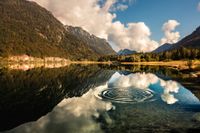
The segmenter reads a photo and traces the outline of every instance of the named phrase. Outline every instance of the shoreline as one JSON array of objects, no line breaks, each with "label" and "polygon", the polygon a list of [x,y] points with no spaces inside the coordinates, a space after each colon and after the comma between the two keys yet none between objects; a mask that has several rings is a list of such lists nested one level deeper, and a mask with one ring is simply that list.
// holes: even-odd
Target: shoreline
[{"label": "shoreline", "polygon": [[49,57],[39,58],[26,55],[21,55],[19,56],[11,56],[6,58],[0,57],[0,65],[3,66],[8,66],[13,69],[21,68],[26,67],[27,70],[30,66],[30,68],[39,67],[55,68],[67,66],[73,64],[80,64],[85,65],[96,64],[115,65],[138,65],[157,66],[161,66],[172,67],[176,69],[183,70],[196,69],[196,68],[200,69],[200,60],[190,60],[190,62],[189,62],[185,60],[165,61],[146,62],[126,62],[108,61],[104,62],[94,61],[72,61],[64,58],[56,57]]},{"label": "shoreline", "polygon": [[[188,66],[188,61],[182,60],[175,60],[173,61],[165,61],[167,62],[162,61],[148,62],[121,62],[121,64],[126,65],[149,65],[154,66],[152,65],[163,66],[168,66],[179,67]],[[200,65],[200,61],[198,60],[192,60],[192,65]]]},{"label": "shoreline", "polygon": [[[10,62],[0,61],[0,66],[2,66],[6,68],[15,69],[28,69],[41,67],[48,68],[56,68],[63,67],[75,64],[76,65],[80,64],[81,65],[90,65],[94,64],[111,65],[116,65],[120,66],[125,65],[136,65],[153,66],[160,66],[171,67],[175,69],[182,70],[188,70],[190,69],[187,63],[187,61],[181,61],[183,60],[177,61],[159,62],[119,62],[119,64],[114,62],[107,62],[89,61],[71,61],[67,60],[69,61],[47,61],[49,62],[41,61],[34,61],[18,62],[14,61],[16,62],[8,61]],[[194,71],[197,67],[199,69],[198,72],[199,74],[200,72],[200,61],[193,61],[191,67]]]}]

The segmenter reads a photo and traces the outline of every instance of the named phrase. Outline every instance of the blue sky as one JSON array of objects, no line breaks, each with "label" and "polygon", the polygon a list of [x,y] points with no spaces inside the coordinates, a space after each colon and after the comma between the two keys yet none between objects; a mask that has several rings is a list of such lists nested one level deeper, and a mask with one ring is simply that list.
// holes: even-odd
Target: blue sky
[{"label": "blue sky", "polygon": [[181,38],[189,34],[193,31],[199,26],[200,26],[200,11],[197,10],[198,2],[199,4],[200,0],[137,0],[130,4],[127,10],[123,11],[118,11],[116,12],[117,16],[116,20],[120,20],[121,22],[125,24],[131,22],[145,22],[145,23],[150,29],[152,33],[152,38],[158,41],[162,38],[163,34],[162,29],[163,22],[164,24],[167,20],[172,19],[176,20],[181,24],[175,29],[180,32],[181,36]]}]

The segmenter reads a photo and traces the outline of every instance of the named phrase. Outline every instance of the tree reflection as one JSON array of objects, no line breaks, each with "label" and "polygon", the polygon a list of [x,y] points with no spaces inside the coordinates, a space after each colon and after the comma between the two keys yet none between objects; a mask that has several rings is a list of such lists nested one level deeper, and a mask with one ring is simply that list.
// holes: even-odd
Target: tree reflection
[{"label": "tree reflection", "polygon": [[4,69],[0,70],[0,87],[1,85],[0,94],[0,116],[1,120],[0,131],[6,130],[14,127],[20,124],[25,122],[37,120],[39,118],[52,110],[54,106],[58,104],[62,100],[66,97],[80,96],[87,92],[90,88],[101,84],[107,81],[113,73],[112,71],[107,71],[102,69],[95,65],[89,66],[72,65],[64,68],[44,69],[40,68],[32,69],[27,71],[15,70],[8,70]]}]

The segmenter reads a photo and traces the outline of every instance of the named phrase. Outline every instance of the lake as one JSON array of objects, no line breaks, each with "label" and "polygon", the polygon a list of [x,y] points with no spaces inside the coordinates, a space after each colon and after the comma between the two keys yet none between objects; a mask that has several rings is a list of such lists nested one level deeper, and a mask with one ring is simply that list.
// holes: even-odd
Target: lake
[{"label": "lake", "polygon": [[101,65],[71,65],[61,68],[36,68],[24,70],[15,70],[4,68],[0,68],[0,132],[11,133],[98,133],[145,132],[156,132],[160,133],[165,132],[196,132],[200,131],[200,77],[195,75],[170,68],[155,66],[131,66],[127,65],[123,66]]}]

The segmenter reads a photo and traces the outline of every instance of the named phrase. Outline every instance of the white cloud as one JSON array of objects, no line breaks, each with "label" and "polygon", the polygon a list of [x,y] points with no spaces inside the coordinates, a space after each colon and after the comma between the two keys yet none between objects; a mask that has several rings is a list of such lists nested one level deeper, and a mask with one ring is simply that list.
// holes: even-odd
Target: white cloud
[{"label": "white cloud", "polygon": [[122,4],[118,4],[118,5],[111,8],[111,11],[117,11],[118,10],[123,11],[127,9],[128,7],[128,5]]},{"label": "white cloud", "polygon": [[164,31],[165,37],[164,36],[161,40],[161,44],[170,43],[172,44],[177,42],[178,41],[180,37],[180,33],[178,32],[174,32],[175,28],[181,24],[175,20],[168,20],[168,22],[164,23],[162,30]]},{"label": "white cloud", "polygon": [[123,11],[127,9],[129,5],[130,5],[134,2],[136,1],[134,0],[99,0],[101,4],[100,5],[104,4],[105,5],[110,5],[106,7],[110,7],[106,9],[108,10],[106,11],[109,11],[114,12],[120,10],[118,11]]},{"label": "white cloud", "polygon": [[197,8],[197,9],[200,13],[200,3],[199,1]]},{"label": "white cloud", "polygon": [[104,11],[108,12],[111,8],[112,6],[113,8],[113,6],[116,2],[116,0],[107,0],[104,5],[103,8]]},{"label": "white cloud", "polygon": [[150,29],[146,26],[144,22],[133,23],[129,23],[127,26],[127,27],[118,21],[115,21],[111,26],[108,31],[108,41],[115,45],[117,51],[118,50],[128,48],[134,50],[142,52],[146,52],[151,51],[157,48],[159,44],[155,41],[150,39],[150,35],[151,35]]},{"label": "white cloud", "polygon": [[148,27],[143,22],[135,23],[130,23],[126,26],[118,21],[114,21],[116,14],[110,11],[113,7],[117,10],[125,10],[128,6],[127,4],[133,3],[133,0],[109,0],[103,1],[104,5],[99,4],[100,0],[56,0],[58,1],[52,0],[33,0],[52,12],[56,18],[58,18],[63,24],[83,27],[84,29],[97,36],[103,38],[107,39],[112,44],[113,48],[117,51],[121,49],[127,48],[138,51],[143,51],[145,52],[153,50],[158,47],[158,43],[150,39],[151,33]]}]

